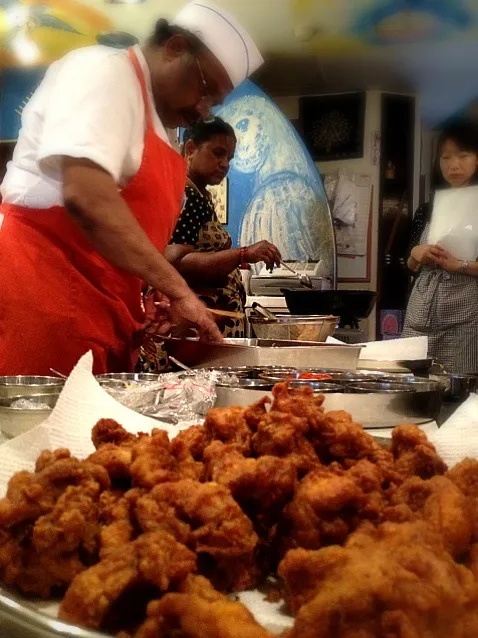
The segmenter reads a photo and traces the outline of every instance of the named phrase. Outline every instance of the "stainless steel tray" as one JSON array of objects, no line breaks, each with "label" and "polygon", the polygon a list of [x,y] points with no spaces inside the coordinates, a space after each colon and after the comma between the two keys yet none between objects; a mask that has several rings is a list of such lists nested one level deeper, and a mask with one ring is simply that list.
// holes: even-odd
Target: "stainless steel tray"
[{"label": "stainless steel tray", "polygon": [[[411,391],[405,388],[403,392],[385,393],[326,393],[324,406],[327,411],[345,410],[351,414],[355,422],[360,424],[367,428],[391,428],[401,424],[411,424],[422,425],[437,420],[442,406],[443,398],[443,388],[438,384],[431,382],[422,386],[422,391]],[[255,389],[217,387],[216,407],[227,407],[233,405],[245,407],[265,396],[273,397],[271,393]]]},{"label": "stainless steel tray", "polygon": [[357,368],[358,358],[361,350],[360,346],[341,345],[306,342],[253,339],[228,339],[224,344],[213,344],[190,339],[166,338],[165,342],[168,353],[183,363],[191,367],[246,366],[258,367],[265,366],[281,366],[297,368],[331,368],[339,370],[353,370]]},{"label": "stainless steel tray", "polygon": [[106,635],[77,627],[60,621],[43,613],[34,607],[35,605],[12,593],[0,586],[0,638],[106,638]]}]

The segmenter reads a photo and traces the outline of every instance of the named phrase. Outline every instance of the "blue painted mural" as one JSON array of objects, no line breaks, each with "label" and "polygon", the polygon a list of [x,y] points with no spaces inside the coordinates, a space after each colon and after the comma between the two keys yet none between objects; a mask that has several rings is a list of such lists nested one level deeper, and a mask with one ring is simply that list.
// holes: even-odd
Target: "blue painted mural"
[{"label": "blue painted mural", "polygon": [[229,175],[229,218],[227,227],[235,245],[248,245],[265,238],[277,245],[286,259],[308,260],[324,260],[331,277],[334,269],[334,231],[321,178],[302,141],[289,120],[263,92],[251,82],[247,81],[234,91],[217,113],[234,127],[238,140],[237,150]]},{"label": "blue painted mural", "polygon": [[21,114],[27,102],[41,81],[45,72],[44,68],[35,67],[37,68],[14,68],[4,69],[1,73],[0,125],[0,141],[9,141],[17,139],[21,124]]}]

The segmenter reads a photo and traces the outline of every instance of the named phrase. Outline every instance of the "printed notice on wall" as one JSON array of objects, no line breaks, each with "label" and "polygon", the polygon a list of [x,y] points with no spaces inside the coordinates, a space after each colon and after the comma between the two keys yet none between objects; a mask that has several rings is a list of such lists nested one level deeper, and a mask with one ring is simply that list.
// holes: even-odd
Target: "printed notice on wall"
[{"label": "printed notice on wall", "polygon": [[357,282],[370,280],[371,221],[372,203],[373,190],[370,175],[365,173],[356,173],[344,169],[325,177],[324,182],[333,216],[338,258],[338,273],[339,281]]}]

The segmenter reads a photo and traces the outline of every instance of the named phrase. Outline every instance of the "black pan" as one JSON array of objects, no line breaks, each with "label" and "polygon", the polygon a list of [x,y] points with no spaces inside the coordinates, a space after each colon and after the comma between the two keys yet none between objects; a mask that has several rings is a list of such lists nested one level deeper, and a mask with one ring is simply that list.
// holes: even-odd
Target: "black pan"
[{"label": "black pan", "polygon": [[281,289],[285,297],[287,306],[291,314],[298,315],[335,315],[341,318],[340,325],[356,326],[357,321],[367,318],[374,307],[377,296],[375,292],[366,290],[303,290]]}]

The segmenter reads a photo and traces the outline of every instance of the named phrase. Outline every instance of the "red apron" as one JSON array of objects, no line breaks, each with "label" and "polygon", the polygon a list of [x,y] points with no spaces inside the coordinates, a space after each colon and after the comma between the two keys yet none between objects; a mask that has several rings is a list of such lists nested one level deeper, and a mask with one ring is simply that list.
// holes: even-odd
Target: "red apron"
[{"label": "red apron", "polygon": [[[141,302],[141,292],[144,285],[141,280],[113,266],[94,249],[78,225],[72,221],[64,208],[33,209],[4,204],[0,208],[0,213],[5,215],[0,231],[0,375],[32,374],[50,375],[50,367],[68,374],[80,357],[90,349],[94,352],[94,373],[132,371],[135,365],[139,345],[137,336],[145,320]],[[141,86],[145,106],[146,124],[144,152],[139,172],[122,192],[122,196],[154,245],[162,252],[169,242],[179,215],[185,187],[186,167],[183,158],[155,134],[145,79],[136,55],[131,48],[129,55]]]}]

